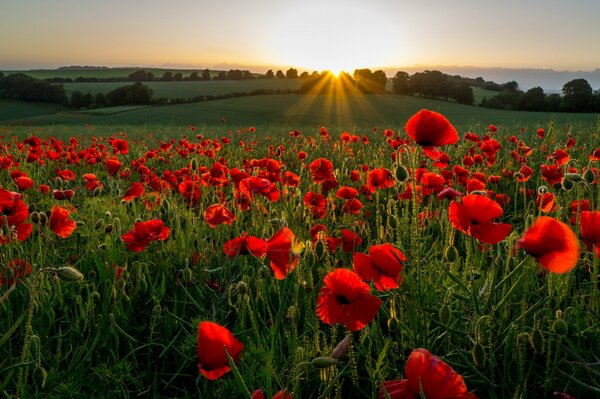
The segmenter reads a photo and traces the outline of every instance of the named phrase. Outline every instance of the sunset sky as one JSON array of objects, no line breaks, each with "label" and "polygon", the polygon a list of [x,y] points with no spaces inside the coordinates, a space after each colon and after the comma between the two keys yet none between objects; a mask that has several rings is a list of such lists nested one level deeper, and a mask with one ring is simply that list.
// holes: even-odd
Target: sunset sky
[{"label": "sunset sky", "polygon": [[600,67],[600,0],[507,0],[503,1],[467,0],[442,1],[392,0],[302,0],[179,1],[151,0],[142,1],[122,0],[89,1],[83,0],[0,0],[0,69],[22,69],[71,65],[210,67],[245,67],[260,72],[269,67],[297,67],[303,70],[352,70],[359,67],[395,67],[419,65],[458,65],[463,66],[549,68],[560,70],[592,70]]}]

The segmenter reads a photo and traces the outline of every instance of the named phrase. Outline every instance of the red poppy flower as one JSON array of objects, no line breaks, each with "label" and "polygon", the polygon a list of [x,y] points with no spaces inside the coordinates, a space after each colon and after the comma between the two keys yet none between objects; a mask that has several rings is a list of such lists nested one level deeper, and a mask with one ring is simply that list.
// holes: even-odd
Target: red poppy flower
[{"label": "red poppy flower", "polygon": [[361,244],[363,240],[358,235],[351,231],[343,228],[341,232],[342,236],[342,250],[345,252],[353,252]]},{"label": "red poppy flower", "polygon": [[334,177],[333,174],[333,166],[332,162],[324,158],[318,158],[312,162],[309,166],[309,170],[311,177],[315,183],[320,183],[325,181]]},{"label": "red poppy flower", "polygon": [[386,393],[392,399],[417,399],[424,396],[428,399],[477,399],[475,394],[468,392],[466,385],[461,375],[454,370],[448,364],[425,349],[420,348],[413,350],[406,364],[405,371],[406,379],[401,380],[384,382],[383,386],[379,391],[379,399],[386,398]]},{"label": "red poppy flower", "polygon": [[548,192],[542,193],[544,194],[538,193],[536,200],[536,205],[542,212],[546,213],[553,212],[557,208],[554,194]]},{"label": "red poppy flower", "polygon": [[38,185],[37,190],[42,194],[48,194],[50,191],[50,187],[48,185],[42,184],[40,185]]},{"label": "red poppy flower", "polygon": [[261,257],[265,255],[267,250],[267,245],[264,239],[253,236],[249,236],[244,233],[239,237],[228,241],[224,244],[223,253],[228,257],[233,257],[239,255],[247,255],[251,254],[257,257]]},{"label": "red poppy flower", "polygon": [[270,238],[267,242],[267,249],[266,253],[268,257],[276,279],[284,279],[288,273],[292,271],[299,261],[299,256],[295,253],[297,250],[297,245],[294,234],[288,227],[283,227]]},{"label": "red poppy flower", "polygon": [[342,208],[342,212],[344,213],[356,215],[360,214],[361,209],[363,208],[363,204],[357,199],[355,198],[351,198],[353,199],[350,199],[344,204]]},{"label": "red poppy flower", "polygon": [[462,197],[461,203],[451,202],[448,213],[448,217],[454,228],[472,236],[482,242],[488,244],[495,244],[502,240],[511,232],[512,228],[511,224],[497,223],[492,221],[502,216],[503,211],[498,203],[482,195],[469,195]]},{"label": "red poppy flower", "polygon": [[324,195],[310,191],[310,192],[306,193],[304,197],[304,205],[310,209],[312,214],[315,219],[322,218],[326,216],[326,209],[327,203]]},{"label": "red poppy flower", "polygon": [[544,137],[545,132],[543,128],[539,128],[538,130],[537,128],[536,134],[537,132],[537,137],[541,139]]},{"label": "red poppy flower", "polygon": [[103,185],[101,181],[93,174],[89,173],[83,175],[83,178],[85,182],[86,188],[90,191],[92,191],[96,189],[96,188],[103,187]]},{"label": "red poppy flower", "polygon": [[72,198],[74,194],[74,191],[70,189],[64,190],[60,190],[56,189],[54,190],[53,191],[53,195],[56,200],[68,200]]},{"label": "red poppy flower", "polygon": [[237,340],[228,329],[218,324],[212,322],[204,321],[199,324],[197,336],[197,352],[199,361],[198,366],[200,373],[209,380],[215,380],[223,376],[231,370],[226,354],[226,350],[236,364],[238,362],[245,345]]},{"label": "red poppy flower", "polygon": [[114,139],[113,141],[112,139],[112,144],[114,151],[115,154],[119,153],[122,154],[127,154],[128,152],[128,145],[127,141],[120,139]]},{"label": "red poppy flower", "polygon": [[[288,393],[282,390],[281,390],[275,394],[272,398],[273,399],[292,399],[292,396]],[[263,391],[259,389],[258,389],[252,393],[251,398],[252,399],[265,399],[265,395]]]},{"label": "red poppy flower", "polygon": [[51,215],[49,221],[50,225],[50,229],[56,234],[62,238],[68,238],[73,232],[76,228],[76,222],[69,219],[70,214],[68,210],[62,207],[57,206],[53,206]]},{"label": "red poppy flower", "polygon": [[590,252],[593,248],[597,257],[600,258],[600,211],[582,211],[580,217],[580,230],[581,236],[586,244]]},{"label": "red poppy flower", "polygon": [[526,182],[530,179],[533,174],[533,169],[526,165],[523,165],[520,169],[518,173],[519,173],[518,180],[520,182]]},{"label": "red poppy flower", "polygon": [[[32,224],[28,223],[23,223],[29,218],[29,213],[27,205],[22,200],[21,194],[0,188],[0,226],[7,224],[9,229],[14,228],[16,233],[16,240],[23,241],[27,239],[31,233],[32,229]],[[11,241],[11,236],[3,236],[0,232],[0,245]]]},{"label": "red poppy flower", "polygon": [[33,187],[34,186],[34,182],[30,177],[26,176],[20,176],[14,179],[14,180],[19,190],[20,191],[24,191]]},{"label": "red poppy flower", "polygon": [[126,191],[123,197],[124,201],[128,202],[143,195],[145,190],[143,184],[139,182],[132,182],[130,186]]},{"label": "red poppy flower", "polygon": [[63,180],[67,181],[71,181],[75,179],[76,177],[75,173],[72,171],[68,169],[64,169],[66,170],[57,170],[56,175]]},{"label": "red poppy flower", "polygon": [[442,114],[424,109],[411,117],[408,121],[405,128],[408,134],[415,142],[425,150],[427,154],[432,153],[434,159],[438,159],[439,155],[434,154],[438,147],[450,144],[455,144],[458,140],[458,133],[454,127]]},{"label": "red poppy flower", "polygon": [[345,186],[341,188],[336,192],[336,197],[342,199],[346,199],[346,200],[354,198],[358,196],[358,192],[359,191],[354,188],[346,186]]},{"label": "red poppy flower", "polygon": [[406,261],[405,255],[399,250],[391,245],[387,244],[373,245],[369,250],[369,255],[361,253],[354,253],[353,264],[354,270],[361,278],[367,282],[373,280],[377,289],[384,291],[391,289],[398,288],[402,280],[400,274],[403,268],[402,262]]},{"label": "red poppy flower", "polygon": [[217,225],[224,224],[230,225],[236,220],[236,216],[230,212],[228,208],[223,205],[219,204],[215,204],[210,206],[206,209],[204,213],[204,217],[207,223],[211,228],[215,228]]},{"label": "red poppy flower", "polygon": [[523,235],[518,241],[515,248],[522,248],[529,254],[536,258],[538,262],[542,266],[548,270],[555,273],[565,273],[571,270],[577,263],[579,256],[579,248],[576,237],[572,230],[565,224],[553,218],[545,216],[541,216],[535,222]]},{"label": "red poppy flower", "polygon": [[547,181],[551,185],[553,185],[561,182],[563,178],[564,174],[563,170],[561,165],[557,164],[553,164],[549,165],[542,165],[541,168],[542,174],[542,178]]},{"label": "red poppy flower", "polygon": [[23,259],[13,259],[8,263],[6,267],[3,267],[0,273],[0,287],[8,286],[12,286],[13,284],[17,284],[25,278],[25,277],[31,273],[32,269],[31,265]]},{"label": "red poppy flower", "polygon": [[372,193],[379,189],[384,188],[389,188],[395,186],[395,180],[392,174],[389,170],[381,168],[377,168],[370,171],[367,176],[367,185]]},{"label": "red poppy flower", "polygon": [[114,158],[112,159],[108,159],[106,162],[107,169],[110,176],[114,176],[118,172],[122,165],[120,161],[118,159]]},{"label": "red poppy flower", "polygon": [[335,269],[324,277],[324,287],[321,288],[317,300],[317,314],[321,321],[327,324],[332,325],[336,323],[345,325],[351,331],[358,331],[367,325],[376,315],[381,305],[381,300],[369,293],[369,286],[355,273],[346,269]]},{"label": "red poppy flower", "polygon": [[128,249],[133,252],[139,252],[146,248],[152,241],[165,240],[170,236],[170,229],[164,225],[162,221],[157,219],[153,219],[145,222],[136,222],[133,229],[124,234],[121,238],[127,245]]}]

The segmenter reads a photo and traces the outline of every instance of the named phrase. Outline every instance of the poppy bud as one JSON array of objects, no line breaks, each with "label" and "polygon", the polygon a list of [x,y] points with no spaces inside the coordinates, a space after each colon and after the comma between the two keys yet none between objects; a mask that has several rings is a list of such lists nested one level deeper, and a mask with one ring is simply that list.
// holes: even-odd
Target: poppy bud
[{"label": "poppy bud", "polygon": [[107,246],[106,243],[103,243],[97,246],[98,251],[99,250],[102,251],[106,250]]},{"label": "poppy bud", "polygon": [[568,191],[572,190],[574,186],[574,182],[565,178],[562,181],[562,188],[567,191]]},{"label": "poppy bud", "polygon": [[486,367],[487,356],[485,350],[485,349],[481,343],[477,342],[473,348],[472,353],[472,357],[475,364],[478,368],[483,369]]},{"label": "poppy bud", "polygon": [[198,162],[196,158],[193,158],[191,161],[190,166],[191,170],[196,171],[198,168]]},{"label": "poppy bud", "polygon": [[107,224],[104,230],[106,234],[110,234],[113,230],[113,224]]},{"label": "poppy bud", "polygon": [[539,354],[543,354],[544,350],[544,339],[542,334],[541,331],[536,328],[530,333],[529,338],[530,343],[535,352]]},{"label": "poppy bud", "polygon": [[92,196],[97,196],[101,194],[102,192],[102,188],[100,187],[96,187],[92,192]]},{"label": "poppy bud", "polygon": [[280,226],[281,222],[280,219],[276,218],[274,218],[268,221],[270,222],[267,222],[273,226]]},{"label": "poppy bud", "polygon": [[582,180],[582,176],[580,174],[574,173],[566,173],[564,177],[569,180],[573,182],[578,182]]},{"label": "poppy bud", "polygon": [[94,229],[97,230],[101,229],[104,223],[104,221],[103,219],[99,219],[95,222]]},{"label": "poppy bud", "polygon": [[330,357],[316,357],[310,362],[313,367],[318,368],[325,368],[330,367],[337,364],[339,361],[338,359]]},{"label": "poppy bud", "polygon": [[112,216],[111,212],[110,211],[106,211],[105,213],[105,217],[106,216],[109,218],[113,217]]},{"label": "poppy bud", "polygon": [[388,217],[388,222],[389,226],[393,229],[397,229],[399,225],[399,224],[398,220],[396,216],[393,215]]},{"label": "poppy bud", "polygon": [[76,226],[78,227],[85,226],[85,222],[81,221],[76,221]]},{"label": "poppy bud", "polygon": [[448,305],[444,304],[440,309],[439,312],[439,316],[440,322],[444,325],[448,324],[450,320],[451,316],[451,311]]},{"label": "poppy bud", "polygon": [[39,213],[38,213],[34,211],[30,215],[30,219],[34,224],[38,224],[40,221],[40,217]]},{"label": "poppy bud", "polygon": [[100,301],[101,300],[101,296],[99,292],[98,291],[94,291],[92,294],[92,298],[98,301]]},{"label": "poppy bud", "polygon": [[351,343],[352,343],[353,337],[351,334],[347,334],[343,340],[338,343],[338,344],[332,352],[331,357],[332,358],[337,359],[341,359],[346,354]]},{"label": "poppy bud", "polygon": [[39,222],[41,225],[45,225],[46,224],[48,220],[48,216],[44,213],[40,213],[39,216]]},{"label": "poppy bud", "polygon": [[400,182],[404,182],[407,180],[408,176],[408,172],[406,168],[402,165],[398,165],[395,170],[395,175],[396,179]]},{"label": "poppy bud", "polygon": [[391,333],[398,332],[400,327],[400,324],[397,318],[393,317],[393,318],[388,319],[387,323],[388,331]]},{"label": "poppy bud", "polygon": [[316,242],[315,247],[315,254],[317,258],[318,259],[322,259],[325,253],[325,243],[322,241],[320,240]]},{"label": "poppy bud", "polygon": [[444,256],[447,262],[453,262],[458,258],[459,254],[457,248],[454,246],[448,246],[445,250],[444,252]]},{"label": "poppy bud", "polygon": [[148,285],[145,277],[142,274],[142,278],[140,278],[137,282],[137,286],[138,290],[142,292],[146,292]]},{"label": "poppy bud", "polygon": [[29,204],[28,208],[28,212],[31,213],[35,211],[36,209],[36,204],[34,203],[30,203],[32,204]]},{"label": "poppy bud", "polygon": [[540,186],[537,191],[539,195],[543,195],[548,192],[548,188],[545,186]]},{"label": "poppy bud", "polygon": [[587,183],[591,184],[596,180],[596,176],[594,172],[590,169],[587,169],[583,174],[583,178]]},{"label": "poppy bud", "polygon": [[56,275],[64,282],[74,282],[83,280],[84,277],[83,274],[76,269],[75,268],[66,266],[67,267],[60,267],[55,270]]},{"label": "poppy bud", "polygon": [[236,288],[238,293],[241,294],[245,294],[248,290],[247,284],[243,281],[239,281],[241,282],[238,282]]},{"label": "poppy bud", "polygon": [[563,319],[559,318],[554,321],[552,325],[552,329],[554,333],[560,336],[564,336],[567,335],[568,331],[568,325]]},{"label": "poppy bud", "polygon": [[46,382],[47,374],[46,370],[41,366],[37,366],[33,371],[32,377],[35,384],[38,389],[40,389],[44,388]]}]

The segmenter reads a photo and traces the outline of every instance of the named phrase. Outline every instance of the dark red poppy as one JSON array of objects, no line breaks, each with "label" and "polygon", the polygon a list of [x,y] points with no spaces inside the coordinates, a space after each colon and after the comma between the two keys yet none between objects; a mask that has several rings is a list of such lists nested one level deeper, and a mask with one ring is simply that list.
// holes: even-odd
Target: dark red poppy
[{"label": "dark red poppy", "polygon": [[333,166],[332,162],[327,159],[323,158],[318,158],[312,162],[309,166],[309,170],[311,177],[315,183],[321,183],[329,179],[333,178]]},{"label": "dark red poppy", "polygon": [[367,176],[367,185],[372,193],[373,193],[379,189],[392,187],[396,184],[392,174],[389,170],[382,168],[377,168],[370,171]]},{"label": "dark red poppy", "polygon": [[579,249],[577,238],[572,230],[565,224],[551,217],[541,216],[535,222],[523,235],[518,241],[515,248],[523,248],[527,253],[536,258],[540,265],[550,271],[556,273],[566,273],[576,266],[579,256]]},{"label": "dark red poppy", "polygon": [[152,241],[165,240],[170,236],[170,229],[164,225],[162,221],[157,219],[153,219],[145,222],[137,222],[134,224],[134,228],[126,233],[121,237],[122,241],[126,243],[129,250],[133,252],[139,252],[146,248]]},{"label": "dark red poppy", "polygon": [[310,209],[312,214],[315,219],[324,218],[326,215],[326,209],[327,203],[324,195],[310,191],[305,194],[304,199],[304,206]]},{"label": "dark red poppy", "polygon": [[[14,228],[16,234],[15,238],[19,241],[23,241],[28,238],[32,230],[32,224],[28,223],[23,223],[29,218],[29,213],[27,205],[22,200],[21,194],[0,188],[0,227],[6,224],[9,229]],[[11,241],[11,236],[3,236],[0,232],[0,245]]]},{"label": "dark red poppy", "polygon": [[354,271],[364,280],[368,282],[373,280],[377,289],[384,291],[391,289],[398,288],[402,280],[400,273],[403,268],[402,262],[406,261],[405,255],[399,250],[391,245],[387,244],[373,245],[369,250],[369,255],[361,253],[354,253],[353,262]]},{"label": "dark red poppy", "polygon": [[86,187],[89,191],[93,191],[97,188],[102,188],[103,186],[102,182],[93,174],[89,173],[83,175],[83,177]]},{"label": "dark red poppy", "polygon": [[126,191],[123,197],[124,201],[128,202],[143,195],[145,190],[143,184],[139,182],[132,182],[130,186]]},{"label": "dark red poppy", "polygon": [[345,204],[342,207],[342,212],[344,213],[356,215],[360,214],[361,209],[363,208],[363,204],[357,199],[356,198],[352,198],[352,199],[347,200]]},{"label": "dark red poppy", "polygon": [[425,349],[420,348],[413,350],[405,366],[405,371],[406,379],[385,382],[379,391],[379,399],[387,398],[386,394],[392,399],[417,399],[423,397],[429,399],[477,399],[475,394],[468,392],[466,385],[461,375],[454,370],[448,364]]},{"label": "dark red poppy", "polygon": [[70,213],[67,209],[58,206],[54,206],[49,220],[50,228],[53,232],[62,238],[68,238],[73,232],[76,228],[76,222],[69,219]]},{"label": "dark red poppy", "polygon": [[562,166],[558,164],[552,164],[550,165],[542,165],[541,168],[542,174],[542,178],[546,181],[551,185],[553,185],[561,182],[564,176],[564,172]]},{"label": "dark red poppy", "polygon": [[458,140],[458,133],[454,127],[442,114],[424,109],[411,117],[408,121],[405,128],[410,138],[411,138],[428,153],[432,153],[434,159],[439,159],[439,156],[434,154],[438,147],[450,144],[455,144]]},{"label": "dark red poppy", "polygon": [[537,128],[536,134],[537,132],[537,137],[541,139],[544,137],[545,132],[543,128],[539,128],[538,130]]},{"label": "dark red poppy", "polygon": [[600,258],[600,211],[582,211],[580,217],[580,230],[581,236],[587,247],[589,251],[594,250],[597,257]]},{"label": "dark red poppy", "polygon": [[120,161],[119,160],[115,158],[111,158],[106,161],[107,170],[109,175],[113,176],[118,173],[118,172],[122,165]]},{"label": "dark red poppy", "polygon": [[74,194],[74,190],[69,189],[65,190],[60,190],[56,189],[54,190],[53,191],[53,195],[56,200],[68,200],[72,198]]},{"label": "dark red poppy", "polygon": [[206,209],[204,213],[204,217],[208,225],[213,228],[221,224],[225,224],[230,225],[236,220],[236,216],[230,212],[228,208],[221,204],[215,204],[210,206]]},{"label": "dark red poppy", "polygon": [[8,286],[12,286],[13,284],[17,284],[22,281],[25,277],[31,273],[32,269],[30,263],[22,259],[12,259],[0,272],[0,287]]},{"label": "dark red poppy", "polygon": [[61,179],[65,181],[70,181],[75,180],[76,176],[74,172],[72,170],[66,169],[64,170],[57,170],[56,175]]},{"label": "dark red poppy", "polygon": [[236,364],[238,362],[245,345],[237,340],[228,329],[216,323],[204,321],[198,325],[197,342],[197,352],[199,361],[198,366],[200,373],[209,380],[215,380],[223,376],[231,370],[226,354],[227,352]]},{"label": "dark red poppy", "polygon": [[548,192],[542,193],[538,193],[536,200],[536,205],[540,211],[546,213],[553,212],[557,208],[554,194]]},{"label": "dark red poppy", "polygon": [[504,239],[512,230],[512,226],[508,224],[492,222],[503,215],[503,211],[499,204],[491,199],[481,195],[468,195],[463,197],[460,203],[454,201],[450,205],[448,213],[448,217],[454,228],[472,236],[482,242],[488,244],[495,244]]},{"label": "dark red poppy", "polygon": [[[287,392],[283,390],[279,390],[272,398],[273,399],[292,399],[292,396]],[[252,393],[251,398],[252,399],[265,399],[265,395],[263,391],[259,389],[258,389]]]},{"label": "dark red poppy", "polygon": [[113,149],[115,154],[119,153],[120,154],[127,154],[128,152],[128,142],[122,139],[113,139],[112,142]]},{"label": "dark red poppy", "polygon": [[241,236],[228,241],[224,244],[223,253],[228,257],[234,257],[238,255],[247,255],[251,254],[257,257],[261,257],[265,255],[267,250],[267,245],[264,239],[253,236],[249,236],[243,232]]},{"label": "dark red poppy", "polygon": [[370,288],[357,274],[347,269],[340,268],[328,273],[324,278],[324,287],[321,288],[317,300],[317,314],[321,321],[327,324],[332,325],[336,323],[345,325],[351,331],[357,331],[365,327],[376,315],[381,305],[381,300],[374,296],[370,295]]},{"label": "dark red poppy", "polygon": [[354,198],[358,196],[358,192],[359,191],[354,188],[346,186],[341,187],[336,193],[336,197],[342,199],[346,199],[346,200]]},{"label": "dark red poppy", "polygon": [[274,273],[275,279],[284,279],[295,267],[299,263],[298,248],[298,243],[296,242],[295,235],[288,227],[283,227],[267,241],[267,249],[266,253]]},{"label": "dark red poppy", "polygon": [[363,242],[362,238],[353,232],[343,228],[341,232],[342,236],[342,250],[345,252],[352,252]]},{"label": "dark red poppy", "polygon": [[14,180],[19,190],[20,191],[24,191],[33,187],[34,186],[34,182],[30,177],[26,176],[20,176],[14,179]]},{"label": "dark red poppy", "polygon": [[48,194],[50,191],[50,187],[48,185],[42,184],[40,185],[38,185],[37,190],[42,194]]}]

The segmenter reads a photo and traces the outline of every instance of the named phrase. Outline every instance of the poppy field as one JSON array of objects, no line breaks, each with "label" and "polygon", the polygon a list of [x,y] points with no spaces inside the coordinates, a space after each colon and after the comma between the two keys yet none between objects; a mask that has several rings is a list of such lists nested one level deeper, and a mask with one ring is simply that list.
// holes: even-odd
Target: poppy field
[{"label": "poppy field", "polygon": [[192,125],[167,134],[159,126],[112,131],[108,129],[4,128],[0,131],[0,391],[2,397],[301,398],[600,398],[600,252],[599,127],[593,124],[529,126],[456,127],[440,113],[422,109],[393,128],[380,127],[350,132],[327,127],[280,130],[269,126],[197,128]]}]

